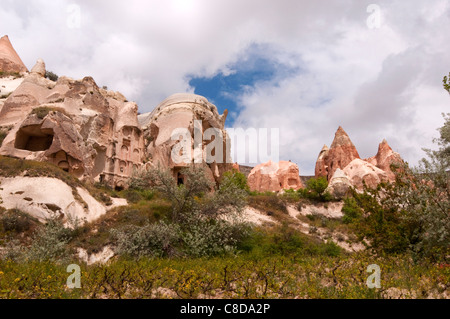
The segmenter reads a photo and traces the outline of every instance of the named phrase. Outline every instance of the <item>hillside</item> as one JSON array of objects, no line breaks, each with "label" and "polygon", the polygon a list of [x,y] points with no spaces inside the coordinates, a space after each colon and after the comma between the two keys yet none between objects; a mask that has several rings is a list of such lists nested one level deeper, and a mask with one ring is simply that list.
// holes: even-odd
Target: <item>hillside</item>
[{"label": "hillside", "polygon": [[[217,107],[204,97],[196,94],[176,93],[163,100],[149,113],[139,114],[137,103],[128,101],[123,94],[98,85],[91,76],[78,79],[50,74],[41,58],[29,72],[7,38],[3,37],[0,44],[0,298],[350,298],[450,298],[450,245],[448,155],[450,117],[446,117],[438,140],[439,150],[429,153],[422,167],[412,168],[383,140],[374,156],[362,159],[347,132],[339,125],[329,148],[326,144],[317,156],[314,176],[304,176],[296,163],[284,160],[262,163],[252,167],[231,162],[225,126],[228,110],[220,114]],[[74,290],[66,284],[68,265],[82,268],[82,287]],[[381,285],[368,283],[368,267],[378,265],[382,270]]]}]

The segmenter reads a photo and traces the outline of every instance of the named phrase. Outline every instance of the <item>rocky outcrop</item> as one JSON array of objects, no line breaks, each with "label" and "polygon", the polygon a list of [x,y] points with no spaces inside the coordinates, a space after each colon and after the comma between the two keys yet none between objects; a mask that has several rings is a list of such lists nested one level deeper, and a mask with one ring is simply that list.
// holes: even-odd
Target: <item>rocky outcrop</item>
[{"label": "rocky outcrop", "polygon": [[124,188],[133,171],[144,165],[145,154],[143,136],[137,120],[137,105],[132,102],[127,102],[124,96],[117,92],[100,89],[90,76],[77,81],[67,77],[61,77],[55,82],[45,78],[45,63],[39,59],[31,73],[27,74],[21,84],[6,100],[0,113],[0,126],[12,126],[0,149],[0,154],[19,158],[51,162],[81,179],[104,182],[113,187]]},{"label": "rocky outcrop", "polygon": [[0,178],[0,205],[7,209],[18,209],[31,215],[42,221],[52,217],[58,217],[66,221],[70,218],[90,222],[97,219],[106,213],[106,207],[90,195],[88,191],[80,187],[73,188],[59,179],[46,177],[23,177],[18,176],[11,178]]},{"label": "rocky outcrop", "polygon": [[352,187],[352,184],[349,178],[345,173],[344,171],[339,168],[338,168],[333,175],[333,176],[329,182],[326,192],[330,193],[331,195],[337,199],[341,199],[345,197],[349,192],[350,187]]},{"label": "rocky outcrop", "polygon": [[384,139],[379,145],[377,154],[370,158],[366,159],[366,161],[374,165],[387,173],[388,177],[391,182],[395,181],[395,173],[391,170],[391,165],[397,166],[399,169],[404,162],[399,153],[393,151],[386,140]]},{"label": "rocky outcrop", "polygon": [[26,67],[17,53],[13,47],[7,35],[4,35],[0,40],[0,72],[11,73],[23,73],[28,71]]},{"label": "rocky outcrop", "polygon": [[335,172],[338,168],[343,169],[347,165],[354,159],[359,159],[360,157],[354,145],[345,131],[339,126],[338,130],[336,131],[335,136],[330,148],[327,150],[326,146],[322,149],[319,155],[316,165],[316,169],[315,173],[316,177],[321,176],[327,177],[328,180],[330,180]]},{"label": "rocky outcrop", "polygon": [[320,152],[315,167],[315,177],[323,176],[327,178],[329,182],[329,189],[330,193],[334,193],[335,197],[340,197],[348,185],[346,178],[350,181],[350,185],[362,190],[364,180],[369,187],[375,187],[382,181],[386,181],[395,182],[395,175],[391,168],[391,165],[401,166],[403,161],[400,155],[392,150],[385,139],[379,145],[377,154],[370,158],[364,160],[360,159],[359,155],[354,145],[345,131],[339,126],[332,144],[330,148],[325,145]]},{"label": "rocky outcrop", "polygon": [[163,101],[150,113],[139,115],[139,121],[144,133],[146,144],[146,149],[151,165],[172,170],[174,178],[183,183],[182,169],[192,164],[197,164],[205,167],[207,176],[212,180],[218,182],[224,172],[233,168],[230,159],[230,150],[227,146],[228,135],[224,127],[227,111],[223,115],[219,115],[217,108],[204,97],[193,94],[174,94]]},{"label": "rocky outcrop", "polygon": [[38,59],[34,67],[31,69],[30,73],[32,74],[36,74],[42,77],[44,77],[46,74],[45,62],[41,59]]},{"label": "rocky outcrop", "polygon": [[315,176],[317,177],[321,176],[323,177],[327,177],[328,175],[328,157],[329,149],[327,145],[324,145],[322,149],[319,154],[315,167]]},{"label": "rocky outcrop", "polygon": [[284,189],[292,189],[297,190],[303,187],[302,183],[299,176],[299,169],[297,165],[288,161],[281,161],[277,163],[270,161],[266,163],[260,164],[253,168],[248,177],[248,183],[250,190],[262,192],[268,191],[273,192],[277,192]]},{"label": "rocky outcrop", "polygon": [[355,159],[345,167],[343,171],[348,177],[353,187],[359,190],[363,190],[364,184],[370,188],[376,188],[379,183],[388,181],[388,176],[386,172],[367,162],[363,160],[359,159]]}]

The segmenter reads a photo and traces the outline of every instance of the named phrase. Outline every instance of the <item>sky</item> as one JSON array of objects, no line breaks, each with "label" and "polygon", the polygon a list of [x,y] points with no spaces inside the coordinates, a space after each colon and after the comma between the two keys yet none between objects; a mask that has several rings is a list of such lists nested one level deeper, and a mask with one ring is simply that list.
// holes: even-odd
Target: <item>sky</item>
[{"label": "sky", "polygon": [[48,70],[77,79],[92,75],[98,85],[120,92],[137,103],[141,113],[151,112],[165,97],[181,92],[201,94],[217,106],[220,114],[227,108],[229,112],[226,124],[227,128],[266,128],[279,130],[279,160],[290,160],[299,166],[301,175],[313,175],[315,162],[323,144],[330,146],[338,126],[345,128],[363,159],[375,155],[379,144],[384,139],[413,166],[425,155],[422,148],[435,148],[431,139],[438,137],[437,129],[445,123],[440,113],[450,112],[450,96],[442,87],[442,79],[450,70],[450,0],[368,1],[358,0],[324,1],[276,0],[194,0],[151,1],[0,0],[0,37],[6,33],[29,70],[39,57],[45,61]]}]

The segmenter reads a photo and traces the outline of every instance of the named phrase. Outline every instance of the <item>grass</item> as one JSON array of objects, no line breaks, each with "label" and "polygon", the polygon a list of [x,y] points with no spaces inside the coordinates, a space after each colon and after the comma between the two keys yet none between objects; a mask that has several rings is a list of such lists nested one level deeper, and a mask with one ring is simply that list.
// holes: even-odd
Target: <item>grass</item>
[{"label": "grass", "polygon": [[248,196],[248,205],[265,213],[269,216],[271,216],[281,223],[288,221],[289,217],[287,209],[287,203],[280,197],[274,193],[269,192],[265,193],[254,193]]},{"label": "grass", "polygon": [[0,155],[0,176],[7,177],[25,176],[30,177],[48,177],[57,178],[61,180],[73,188],[78,186],[83,187],[83,183],[79,181],[76,177],[62,170],[57,166],[47,162],[42,162],[19,159],[3,156]]},{"label": "grass", "polygon": [[31,114],[36,114],[36,116],[40,119],[44,119],[48,114],[48,113],[53,111],[62,113],[67,116],[69,116],[68,115],[65,110],[61,108],[55,107],[41,106],[43,107],[38,107],[33,109],[31,112]]},{"label": "grass", "polygon": [[[277,256],[255,259],[248,255],[233,257],[202,259],[168,259],[116,260],[106,265],[88,266],[81,264],[81,289],[68,289],[65,284],[69,275],[66,271],[67,265],[52,263],[29,263],[19,264],[4,260],[0,260],[0,298],[168,298],[315,298],[347,299],[362,298],[392,298],[392,289],[398,290],[403,298],[413,298],[442,297],[450,279],[450,267],[426,263],[414,264],[403,256],[376,258],[365,253],[342,258],[330,257],[305,257]],[[365,283],[369,275],[366,271],[370,264],[378,264],[381,269],[381,289],[369,289]]]},{"label": "grass", "polygon": [[0,95],[0,99],[5,99],[9,97],[12,93],[13,92],[8,92],[10,93]]},{"label": "grass", "polygon": [[168,216],[171,211],[171,205],[167,201],[160,199],[155,199],[151,201],[144,200],[125,206],[115,208],[108,212],[108,214],[101,217],[96,221],[83,227],[79,233],[71,244],[72,247],[80,247],[86,249],[90,253],[95,253],[99,251],[106,245],[111,244],[111,236],[110,229],[119,228],[128,225],[135,225],[142,226],[147,223],[152,223]]},{"label": "grass", "polygon": [[20,73],[16,72],[8,72],[0,71],[0,78],[8,77],[12,76],[14,79],[19,78],[23,77],[22,76]]},{"label": "grass", "polygon": [[[368,251],[357,253],[347,253],[334,243],[328,242],[303,234],[289,225],[288,204],[301,204],[308,200],[299,198],[296,192],[287,192],[281,196],[270,193],[253,193],[248,196],[248,204],[276,218],[282,225],[269,228],[255,227],[238,245],[236,251],[219,257],[201,258],[180,258],[128,259],[115,257],[106,264],[88,266],[74,257],[71,261],[43,262],[39,263],[27,261],[20,263],[0,258],[0,298],[219,298],[384,298],[399,297],[412,298],[443,297],[450,287],[450,267],[425,259],[415,262],[407,255],[374,256]],[[156,193],[146,190],[126,190],[118,192],[100,184],[85,184],[52,164],[41,162],[26,161],[0,156],[0,176],[43,176],[59,178],[74,188],[79,186],[86,187],[94,197],[107,204],[112,196],[126,198],[129,202],[128,206],[114,208],[96,221],[76,229],[67,248],[72,251],[78,247],[86,249],[89,254],[98,252],[106,245],[114,245],[110,230],[127,225],[143,225],[170,218],[172,205]],[[39,223],[20,211],[10,211],[0,208],[0,245],[10,239],[23,239],[25,245]],[[300,217],[313,227],[348,232],[341,219],[327,218],[317,214]],[[70,262],[81,266],[81,289],[67,289],[66,284],[68,276],[67,267]],[[381,267],[381,289],[369,289],[366,284],[367,267],[374,263]]]},{"label": "grass", "polygon": [[0,146],[1,146],[8,133],[2,130],[0,130]]}]

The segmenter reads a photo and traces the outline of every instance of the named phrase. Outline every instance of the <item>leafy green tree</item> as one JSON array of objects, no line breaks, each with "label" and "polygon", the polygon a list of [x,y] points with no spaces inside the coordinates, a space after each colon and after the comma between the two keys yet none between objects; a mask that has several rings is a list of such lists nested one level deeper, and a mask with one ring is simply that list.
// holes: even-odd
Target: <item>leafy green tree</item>
[{"label": "leafy green tree", "polygon": [[390,253],[409,251],[417,258],[425,256],[437,259],[446,258],[450,252],[450,195],[449,156],[449,137],[450,125],[449,116],[447,115],[444,126],[439,129],[440,137],[434,141],[440,146],[438,150],[426,150],[428,158],[422,159],[418,167],[412,169],[407,165],[398,170],[395,184],[382,184],[375,190],[367,189],[361,194],[354,192],[352,200],[347,200],[343,208],[344,220],[354,226],[361,238],[366,238],[373,249],[383,252]]},{"label": "leafy green tree", "polygon": [[149,187],[171,202],[172,212],[170,220],[144,226],[134,226],[112,231],[117,243],[117,251],[121,254],[137,257],[148,256],[152,257],[165,256],[189,256],[198,257],[215,255],[230,252],[235,250],[240,239],[246,236],[248,229],[247,225],[240,219],[240,213],[246,202],[247,193],[241,176],[235,172],[225,174],[219,186],[212,181],[208,179],[202,166],[192,166],[181,171],[184,178],[184,183],[179,185],[170,171],[157,168],[151,169],[147,172],[141,172],[140,177],[135,179],[131,183],[137,187]]},{"label": "leafy green tree", "polygon": [[326,178],[324,177],[320,177],[316,178],[312,178],[307,181],[305,189],[300,189],[298,192],[304,197],[316,200],[323,201],[329,201],[333,198],[332,197],[327,191],[326,193],[326,189],[328,186],[328,182]]}]

